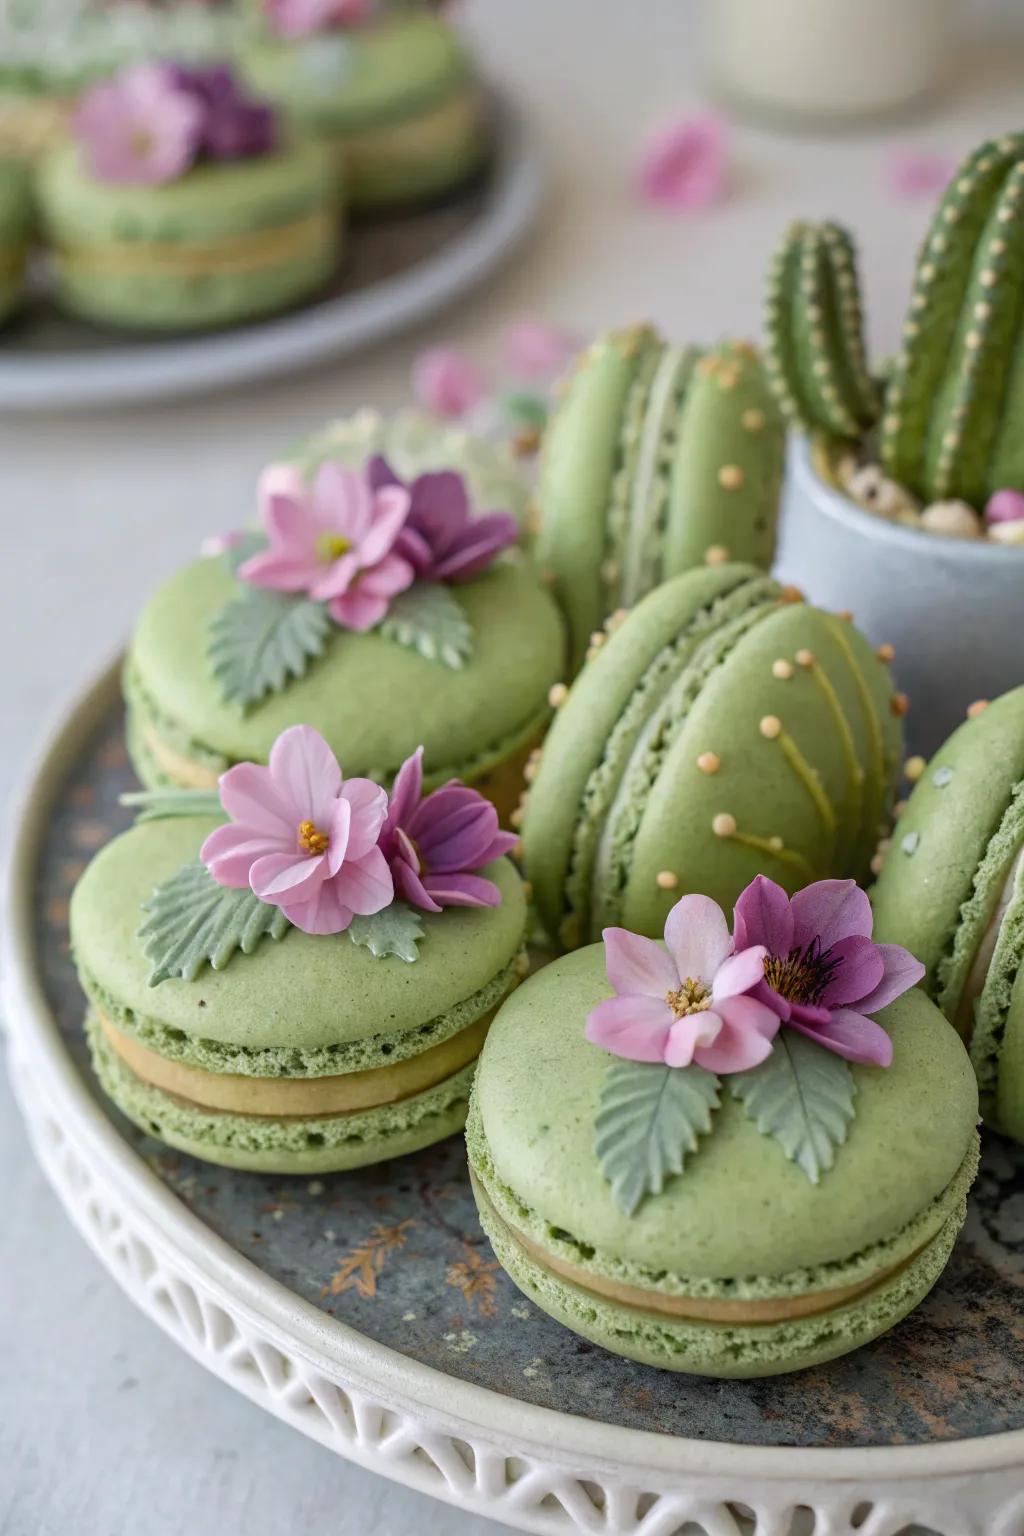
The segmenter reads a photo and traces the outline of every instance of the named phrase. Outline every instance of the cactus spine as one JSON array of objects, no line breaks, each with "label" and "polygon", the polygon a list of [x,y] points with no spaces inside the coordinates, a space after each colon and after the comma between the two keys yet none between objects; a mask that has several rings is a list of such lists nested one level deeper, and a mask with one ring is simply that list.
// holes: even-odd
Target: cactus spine
[{"label": "cactus spine", "polygon": [[902,350],[886,390],[881,439],[881,459],[887,473],[927,499],[961,498],[979,507],[996,488],[1024,489],[1024,134],[1012,134],[982,146],[967,159],[944,195],[920,253],[910,314],[904,329]]},{"label": "cactus spine", "polygon": [[770,266],[765,311],[766,359],[771,384],[786,418],[808,431],[821,430],[840,437],[857,438],[876,421],[879,410],[878,390],[868,371],[862,329],[862,316],[854,246],[849,234],[836,223],[816,224],[800,222],[789,227]]}]

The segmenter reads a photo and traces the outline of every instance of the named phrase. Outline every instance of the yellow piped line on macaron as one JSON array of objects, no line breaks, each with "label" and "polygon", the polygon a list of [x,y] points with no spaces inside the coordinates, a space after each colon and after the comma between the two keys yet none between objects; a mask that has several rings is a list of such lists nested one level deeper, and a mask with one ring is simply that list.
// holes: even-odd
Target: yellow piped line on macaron
[{"label": "yellow piped line on macaron", "polygon": [[810,797],[825,827],[834,838],[838,824],[835,810],[825,792],[817,773],[808,762],[794,740],[784,728],[777,716],[765,716],[760,723],[759,730],[764,739],[777,742],[784,757],[799,781]]},{"label": "yellow piped line on macaron", "polygon": [[813,865],[806,857],[795,850],[787,848],[779,836],[764,837],[740,831],[735,817],[729,812],[720,812],[712,818],[711,829],[715,836],[738,844],[766,857],[774,859],[783,864],[793,868],[809,879],[814,879],[816,872]]},{"label": "yellow piped line on macaron", "polygon": [[488,1214],[526,1255],[545,1269],[589,1293],[636,1311],[651,1312],[685,1321],[738,1326],[775,1324],[830,1312],[859,1299],[897,1275],[917,1258],[932,1238],[900,1262],[856,1283],[796,1296],[783,1296],[760,1299],[725,1299],[671,1295],[614,1281],[580,1268],[551,1253],[500,1215],[476,1176],[471,1174],[476,1195]]},{"label": "yellow piped line on macaron", "polygon": [[209,274],[228,275],[262,270],[303,254],[332,237],[335,220],[332,211],[320,208],[299,221],[202,244],[137,241],[119,241],[61,248],[55,253],[58,269],[71,275],[134,276],[154,274],[200,278]]},{"label": "yellow piped line on macaron", "polygon": [[143,1082],[203,1110],[275,1118],[309,1118],[351,1113],[393,1104],[416,1095],[455,1074],[478,1056],[496,1009],[443,1042],[402,1061],[380,1067],[318,1078],[266,1078],[214,1072],[172,1061],[117,1029],[98,1008],[95,1013],[106,1040],[119,1059]]}]

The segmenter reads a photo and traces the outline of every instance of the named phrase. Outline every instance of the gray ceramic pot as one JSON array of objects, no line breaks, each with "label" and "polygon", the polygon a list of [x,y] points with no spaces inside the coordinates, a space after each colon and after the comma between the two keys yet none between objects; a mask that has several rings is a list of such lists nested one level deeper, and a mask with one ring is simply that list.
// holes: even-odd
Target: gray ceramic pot
[{"label": "gray ceramic pot", "polygon": [[929,757],[962,718],[972,700],[992,697],[1024,682],[1024,548],[946,538],[891,523],[863,509],[821,479],[813,465],[808,440],[791,435],[776,574],[800,587],[811,601],[831,610],[851,610],[858,625],[876,645],[887,641],[895,647],[894,671],[900,688],[909,695],[908,749]]}]

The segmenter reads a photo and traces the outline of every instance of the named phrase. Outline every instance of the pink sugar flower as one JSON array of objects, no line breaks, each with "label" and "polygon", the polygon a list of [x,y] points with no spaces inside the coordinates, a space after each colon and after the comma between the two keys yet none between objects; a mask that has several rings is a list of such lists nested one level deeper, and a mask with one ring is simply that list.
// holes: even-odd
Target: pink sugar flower
[{"label": "pink sugar flower", "polygon": [[177,179],[190,168],[198,151],[204,114],[200,103],[176,85],[173,72],[159,65],[140,65],[125,70],[116,78],[96,84],[85,93],[72,119],[73,132],[83,147],[90,172],[99,180],[118,184],[158,185]]},{"label": "pink sugar flower", "polygon": [[263,901],[278,906],[293,925],[310,934],[331,934],[345,931],[356,914],[371,915],[388,906],[395,898],[392,877],[378,842],[387,813],[387,795],[383,788],[366,778],[343,779],[337,760],[322,735],[306,724],[286,729],[272,746],[267,767],[245,762],[226,771],[219,780],[221,805],[232,821],[210,833],[199,854],[217,884],[233,888],[249,888]]},{"label": "pink sugar flower", "polygon": [[478,792],[454,780],[423,797],[422,746],[401,767],[395,779],[381,843],[399,896],[422,910],[435,913],[447,906],[498,906],[501,899],[497,885],[474,872],[515,847],[516,836],[500,831],[495,807]]},{"label": "pink sugar flower", "polygon": [[560,374],[581,346],[576,338],[538,318],[525,316],[507,326],[502,341],[502,348],[505,365],[513,376],[520,379],[542,381]]},{"label": "pink sugar flower", "polygon": [[887,1067],[892,1059],[892,1042],[884,1028],[868,1016],[892,1001],[923,978],[925,968],[903,947],[872,942],[873,915],[867,896],[852,880],[822,880],[789,897],[781,887],[760,874],[739,897],[733,917],[737,946],[759,945],[767,952],[763,982],[754,995],[775,1010],[784,1023],[850,1061]]},{"label": "pink sugar flower", "polygon": [[1024,520],[1024,495],[1021,491],[1011,488],[1003,488],[994,492],[989,498],[984,509],[985,522],[990,525],[1010,522],[1018,522]]},{"label": "pink sugar flower", "polygon": [[464,416],[480,402],[485,392],[485,382],[479,369],[465,353],[454,347],[441,346],[426,350],[414,362],[412,373],[412,388],[417,399],[424,408],[439,416],[457,418]]},{"label": "pink sugar flower", "polygon": [[897,145],[890,148],[886,170],[886,177],[889,188],[894,196],[907,200],[933,195],[944,190],[954,175],[957,163],[955,158],[942,153],[917,150]]},{"label": "pink sugar flower", "polygon": [[[409,514],[396,542],[396,552],[411,562],[419,579],[455,583],[470,580],[486,568],[500,551],[517,540],[519,528],[513,515],[502,511],[472,516],[464,479],[454,471],[439,471],[422,474],[405,486],[410,498]],[[403,485],[382,455],[371,458],[366,471],[369,484],[375,492],[387,486]]]},{"label": "pink sugar flower", "polygon": [[601,1002],[587,1017],[586,1039],[614,1054],[633,1061],[662,1062],[671,1067],[685,1067],[693,1063],[719,1075],[743,1071],[756,1066],[768,1056],[781,1023],[776,1012],[747,994],[763,979],[766,950],[760,945],[736,951],[722,909],[706,895],[686,895],[669,911],[664,930],[665,946],[621,928],[606,928],[603,933],[608,978],[617,995]]},{"label": "pink sugar flower", "polygon": [[697,211],[720,201],[726,188],[729,147],[729,131],[724,119],[710,112],[675,117],[652,132],[642,146],[636,173],[637,190],[644,201],[681,212]]},{"label": "pink sugar flower", "polygon": [[262,475],[259,489],[260,511],[271,546],[240,565],[238,577],[255,585],[287,592],[307,592],[312,599],[327,602],[332,618],[342,627],[363,632],[383,620],[392,598],[412,584],[415,574],[412,564],[395,550],[396,541],[409,513],[410,494],[400,485],[386,485],[374,491],[364,475],[330,460],[320,466],[310,486],[292,465],[271,465]]},{"label": "pink sugar flower", "polygon": [[372,12],[372,0],[267,0],[266,10],[271,29],[280,37],[300,38],[339,28],[357,25],[365,21]]}]

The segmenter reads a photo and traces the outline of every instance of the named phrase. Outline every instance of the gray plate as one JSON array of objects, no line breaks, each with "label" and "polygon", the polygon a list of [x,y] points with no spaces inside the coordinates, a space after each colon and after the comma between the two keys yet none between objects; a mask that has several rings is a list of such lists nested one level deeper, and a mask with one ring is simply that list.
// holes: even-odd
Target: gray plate
[{"label": "gray plate", "polygon": [[[476,1220],[461,1138],[377,1169],[314,1179],[232,1173],[180,1155],[139,1134],[110,1107],[106,1109],[124,1140],[198,1218],[253,1264],[311,1304],[399,1354],[510,1398],[614,1425],[699,1440],[788,1447],[849,1447],[920,1444],[976,1437],[1024,1427],[1024,1308],[1024,1150],[989,1136],[966,1230],[940,1283],[906,1322],[868,1348],[822,1368],[761,1382],[709,1382],[637,1366],[578,1339],[529,1305],[497,1267]],[[93,852],[130,821],[116,797],[131,784],[119,712],[111,715],[56,796],[35,882],[35,960],[68,1053],[92,1088],[81,1028],[83,1003],[67,948],[69,890]]]},{"label": "gray plate", "polygon": [[544,181],[540,154],[517,110],[500,98],[493,98],[496,153],[488,172],[459,196],[433,207],[351,227],[346,262],[331,290],[320,299],[272,320],[224,331],[155,340],[99,329],[58,314],[43,292],[32,299],[25,312],[0,337],[0,411],[93,407],[181,396],[277,376],[326,359],[351,354],[426,317],[485,279],[511,252],[532,226],[541,205]]}]

